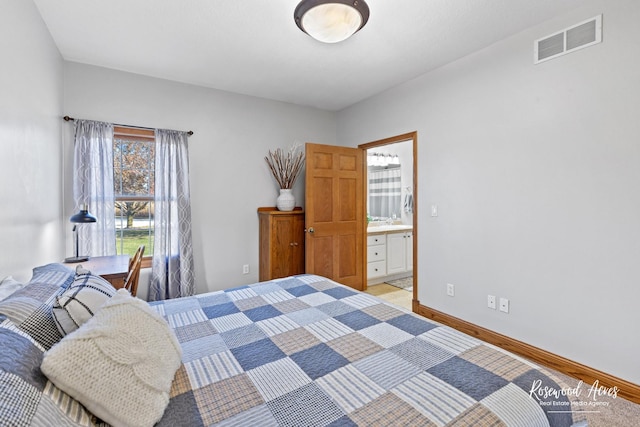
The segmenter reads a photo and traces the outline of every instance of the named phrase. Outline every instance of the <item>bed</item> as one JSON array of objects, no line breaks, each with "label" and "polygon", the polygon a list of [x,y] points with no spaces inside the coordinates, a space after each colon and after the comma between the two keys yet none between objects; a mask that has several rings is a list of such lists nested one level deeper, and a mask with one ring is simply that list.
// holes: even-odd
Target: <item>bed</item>
[{"label": "bed", "polygon": [[[165,320],[181,347],[181,361],[172,377],[168,401],[158,426],[381,426],[385,425],[440,426],[560,426],[587,425],[580,412],[571,411],[573,397],[568,390],[576,384],[566,384],[552,373],[514,355],[392,305],[319,276],[301,275],[147,305]],[[30,283],[0,304],[0,425],[92,425],[102,423],[83,406],[54,385],[38,368],[46,351],[56,347],[62,337],[51,322],[51,306],[57,296],[74,281],[74,273],[58,263],[35,269]]]}]

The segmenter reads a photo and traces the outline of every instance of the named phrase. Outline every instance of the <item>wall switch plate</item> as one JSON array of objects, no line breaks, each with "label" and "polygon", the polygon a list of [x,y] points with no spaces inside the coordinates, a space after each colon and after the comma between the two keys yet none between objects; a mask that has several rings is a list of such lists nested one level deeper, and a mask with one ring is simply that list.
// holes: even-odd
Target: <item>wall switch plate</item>
[{"label": "wall switch plate", "polygon": [[447,284],[447,295],[452,297],[455,296],[455,286],[452,284]]},{"label": "wall switch plate", "polygon": [[242,273],[245,274],[249,274],[250,271],[249,264],[245,264],[244,266],[243,264]]},{"label": "wall switch plate", "polygon": [[505,298],[500,298],[499,303],[500,303],[499,307],[500,311],[507,313],[509,313],[509,300]]},{"label": "wall switch plate", "polygon": [[437,217],[438,215],[438,206],[436,204],[432,204],[431,207],[431,216],[433,217]]},{"label": "wall switch plate", "polygon": [[496,297],[493,295],[488,295],[487,302],[487,304],[488,308],[496,310]]}]

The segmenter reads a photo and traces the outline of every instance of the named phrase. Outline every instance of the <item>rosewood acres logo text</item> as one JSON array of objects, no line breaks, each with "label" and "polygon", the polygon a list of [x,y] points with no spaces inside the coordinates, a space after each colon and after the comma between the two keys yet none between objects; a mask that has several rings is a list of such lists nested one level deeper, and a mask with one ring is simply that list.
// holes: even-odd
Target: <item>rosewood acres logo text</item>
[{"label": "rosewood acres logo text", "polygon": [[609,406],[611,402],[599,400],[604,397],[617,398],[619,390],[618,386],[610,387],[605,387],[600,385],[597,379],[588,389],[582,380],[575,387],[559,388],[543,385],[542,380],[533,380],[531,388],[528,395],[535,400],[543,407],[551,407],[555,410],[570,412],[575,409],[590,409]]}]

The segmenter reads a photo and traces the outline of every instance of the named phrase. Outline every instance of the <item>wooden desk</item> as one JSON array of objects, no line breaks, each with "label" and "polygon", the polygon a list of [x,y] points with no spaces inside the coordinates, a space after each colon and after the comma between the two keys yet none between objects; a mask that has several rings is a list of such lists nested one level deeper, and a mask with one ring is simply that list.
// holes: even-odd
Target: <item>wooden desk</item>
[{"label": "wooden desk", "polygon": [[75,269],[77,265],[81,265],[85,268],[91,271],[91,273],[102,277],[108,281],[117,289],[123,287],[128,273],[129,263],[129,255],[116,255],[114,256],[106,256],[92,257],[87,261],[76,263],[65,263],[70,268]]}]

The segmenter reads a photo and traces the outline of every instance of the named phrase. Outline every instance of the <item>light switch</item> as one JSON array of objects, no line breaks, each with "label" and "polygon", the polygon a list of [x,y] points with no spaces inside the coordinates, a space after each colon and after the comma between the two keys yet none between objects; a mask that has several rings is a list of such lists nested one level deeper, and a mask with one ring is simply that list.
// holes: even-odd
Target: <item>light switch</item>
[{"label": "light switch", "polygon": [[447,284],[447,295],[453,297],[455,296],[455,286],[452,284]]},{"label": "light switch", "polygon": [[438,206],[436,204],[432,204],[431,207],[431,216],[433,217],[437,217],[438,215]]}]

